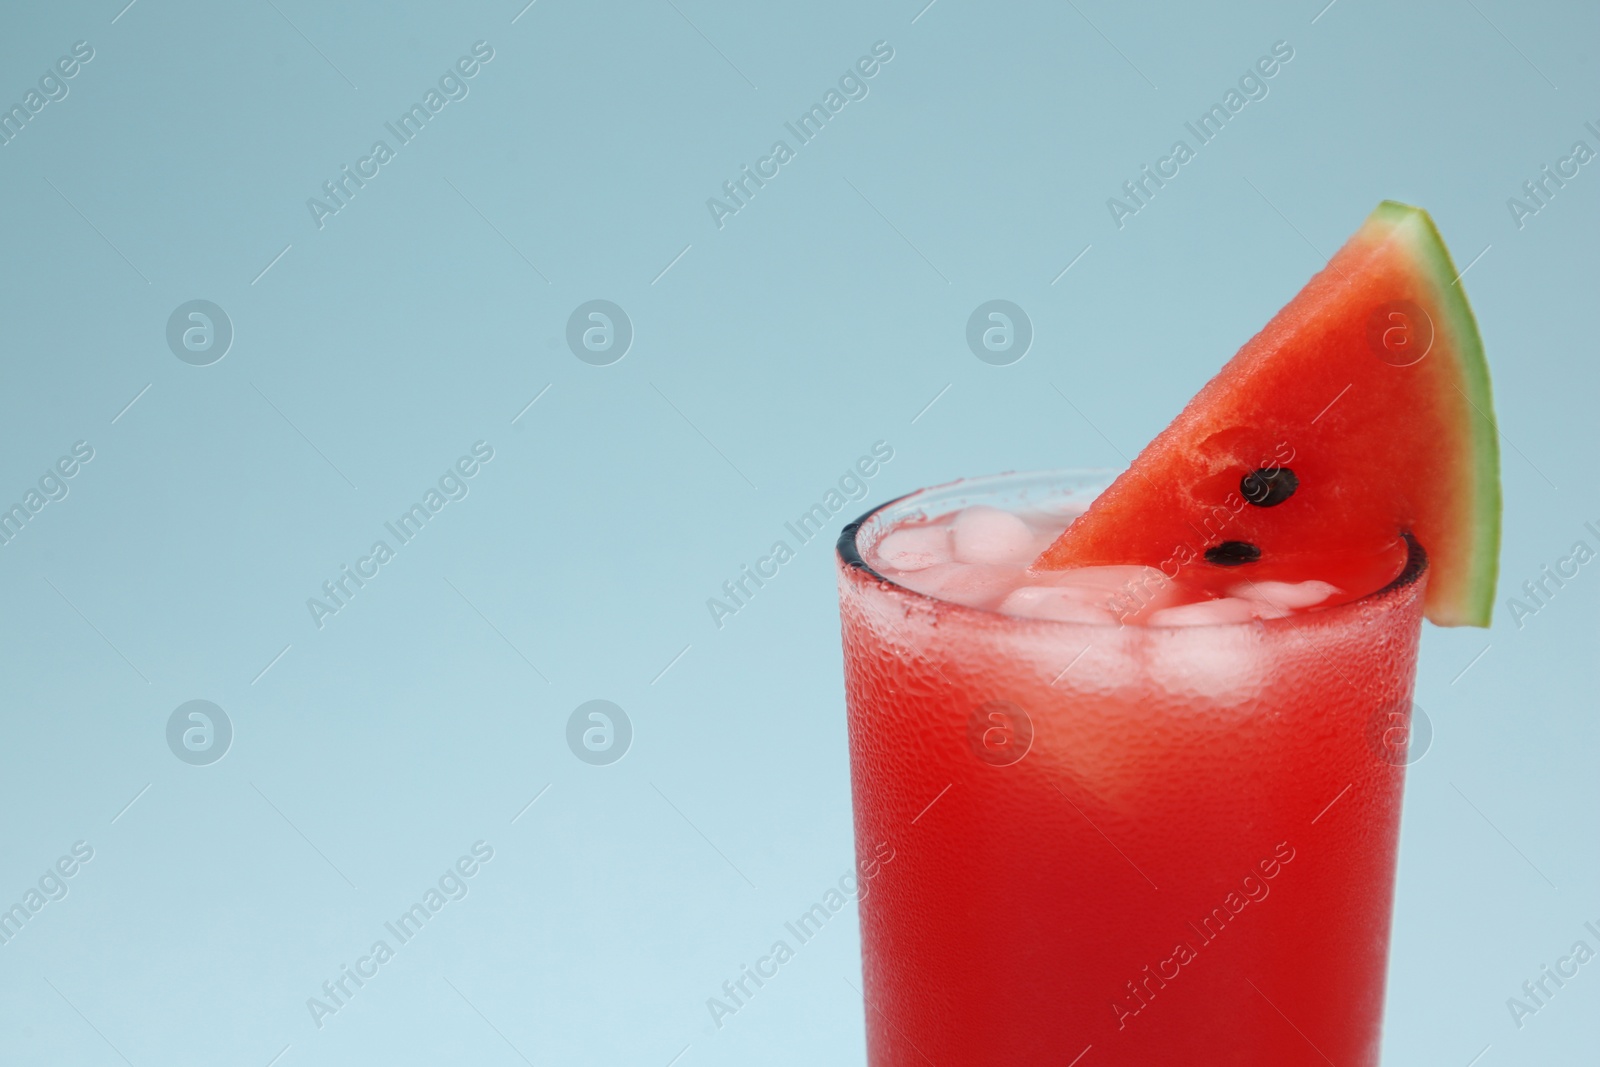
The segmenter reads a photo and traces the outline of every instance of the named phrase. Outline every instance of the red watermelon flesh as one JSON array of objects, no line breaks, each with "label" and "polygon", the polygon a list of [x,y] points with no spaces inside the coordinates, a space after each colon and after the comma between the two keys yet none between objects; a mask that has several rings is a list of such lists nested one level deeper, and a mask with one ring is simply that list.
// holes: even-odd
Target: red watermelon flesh
[{"label": "red watermelon flesh", "polygon": [[1429,565],[1425,615],[1438,625],[1489,625],[1497,573],[1500,518],[1499,457],[1487,368],[1477,327],[1446,247],[1425,210],[1386,200],[1316,276],[1193,398],[1184,410],[1036,561],[1036,569],[1142,563],[1172,573],[1183,568],[1206,587],[1268,573],[1321,579],[1371,570],[1363,561],[1393,558],[1396,542],[1409,533],[1427,552]]}]

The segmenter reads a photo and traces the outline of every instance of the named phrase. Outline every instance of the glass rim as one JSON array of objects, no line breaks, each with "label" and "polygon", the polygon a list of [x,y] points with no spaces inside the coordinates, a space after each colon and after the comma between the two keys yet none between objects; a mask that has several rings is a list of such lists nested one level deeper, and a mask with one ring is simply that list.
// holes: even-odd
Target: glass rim
[{"label": "glass rim", "polygon": [[[1122,629],[1130,624],[1124,622],[1100,623],[1051,619],[1013,615],[989,608],[974,607],[910,588],[876,571],[864,558],[857,543],[859,531],[883,511],[920,496],[959,486],[983,487],[989,484],[1026,480],[1063,480],[1091,475],[1106,475],[1108,482],[1119,472],[1109,468],[1054,468],[1028,471],[1012,471],[969,477],[916,489],[872,507],[843,528],[835,544],[838,561],[899,594],[942,607],[1021,624],[1070,627],[1081,629]],[[1430,567],[1427,551],[1408,529],[1398,535],[1407,547],[1407,560],[1399,573],[1385,585],[1369,593],[1330,607],[1293,613],[1279,618],[1193,624],[1176,627],[1145,627],[1151,630],[1170,631],[1227,627],[1271,626],[1276,623],[1294,624],[1297,616],[1313,616],[1355,610],[1393,597],[1416,584]]]}]

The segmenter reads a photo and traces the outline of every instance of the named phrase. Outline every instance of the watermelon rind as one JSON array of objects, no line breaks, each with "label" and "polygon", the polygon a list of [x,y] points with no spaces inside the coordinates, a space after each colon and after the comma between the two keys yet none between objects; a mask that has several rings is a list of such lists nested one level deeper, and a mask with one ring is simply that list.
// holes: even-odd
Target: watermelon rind
[{"label": "watermelon rind", "polygon": [[1444,312],[1445,350],[1453,355],[1459,374],[1459,388],[1472,409],[1462,439],[1468,452],[1467,466],[1471,476],[1472,507],[1467,551],[1458,580],[1452,584],[1430,581],[1425,615],[1438,626],[1490,625],[1498,578],[1502,511],[1499,434],[1494,412],[1489,370],[1476,318],[1460,282],[1460,275],[1434,221],[1425,209],[1386,199],[1373,213],[1368,223],[1386,224],[1404,238],[1432,288],[1436,307]]}]

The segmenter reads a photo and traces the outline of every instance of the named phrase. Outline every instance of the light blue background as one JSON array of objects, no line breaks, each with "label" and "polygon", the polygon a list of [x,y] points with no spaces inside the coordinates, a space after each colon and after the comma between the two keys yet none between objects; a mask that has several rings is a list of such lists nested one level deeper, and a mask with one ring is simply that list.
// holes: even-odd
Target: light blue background
[{"label": "light blue background", "polygon": [[[1600,919],[1594,564],[1518,630],[1503,600],[1600,520],[1594,472],[1596,163],[1518,229],[1505,201],[1600,121],[1593,7],[1489,0],[1267,4],[886,2],[738,5],[695,0],[364,5],[96,0],[0,14],[0,102],[15,102],[79,39],[96,55],[0,154],[5,230],[0,282],[0,503],[10,504],[79,439],[96,457],[0,553],[0,902],[10,904],[79,839],[96,855],[0,953],[0,1062],[107,1065],[412,1063],[847,1064],[864,1062],[855,912],[845,911],[718,1031],[704,1005],[852,864],[851,824],[831,545],[814,540],[719,631],[704,605],[879,439],[894,447],[870,500],[962,475],[1053,466],[1115,466],[1139,448],[1385,196],[1428,206],[1457,254],[1490,351],[1505,451],[1504,589],[1492,632],[1427,630],[1418,693],[1437,734],[1408,784],[1385,1046],[1387,1063],[1540,1064],[1592,1061],[1600,1031],[1600,963],[1592,963],[1519,1031],[1504,1002]],[[1120,231],[1104,203],[1280,39],[1295,57],[1196,160]],[[320,631],[305,603],[479,439],[495,459]],[[495,857],[342,1011],[314,1027],[305,1003],[480,838]],[[719,231],[704,204],[880,40],[895,50],[869,87]],[[345,208],[318,230],[305,204],[480,39],[495,57]],[[968,313],[995,297],[1022,305],[1036,329],[1031,352],[1011,367],[980,363],[963,341]],[[610,767],[582,764],[564,742],[568,714],[595,697],[621,704],[636,730],[631,752]],[[230,353],[208,368],[175,359],[163,336],[172,309],[199,297],[223,306],[237,331]],[[626,308],[637,335],[620,363],[591,367],[566,348],[567,315],[595,297]],[[225,708],[236,735],[220,763],[186,766],[165,745],[168,714],[197,697]]]}]

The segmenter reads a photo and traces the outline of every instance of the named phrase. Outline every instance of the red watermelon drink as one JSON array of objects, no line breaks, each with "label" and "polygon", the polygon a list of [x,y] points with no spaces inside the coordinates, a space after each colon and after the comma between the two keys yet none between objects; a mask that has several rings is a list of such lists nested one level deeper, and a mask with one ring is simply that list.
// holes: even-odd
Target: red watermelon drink
[{"label": "red watermelon drink", "polygon": [[[1300,1029],[1337,1065],[1375,1064],[1404,763],[1370,742],[1408,714],[1425,579],[1420,550],[1408,570],[1405,541],[1369,566],[1368,597],[1302,612],[1276,602],[1280,587],[1327,600],[1334,583],[1261,582],[1275,597],[1207,596],[1182,574],[1156,591],[1148,624],[1118,625],[1112,602],[1146,577],[1138,567],[1094,567],[1075,580],[1053,582],[1027,572],[1087,487],[1072,476],[1020,475],[970,481],[914,494],[873,513],[841,542],[841,585],[858,850],[888,841],[897,859],[880,870],[861,908],[872,1065],[1068,1063],[1087,1048],[1083,1064],[1322,1064]],[[1244,621],[1169,625],[1174,614],[1199,611]],[[969,528],[1015,520],[973,553]]]},{"label": "red watermelon drink", "polygon": [[871,512],[840,537],[839,564],[857,850],[864,863],[892,846],[861,906],[868,1048],[872,1065],[1375,1065],[1378,1061],[1405,751],[1421,621],[1487,624],[1498,539],[1498,460],[1481,345],[1443,246],[1424,212],[1385,203],[1321,273],[1112,484],[1072,474],[1006,475],[922,491]]}]

